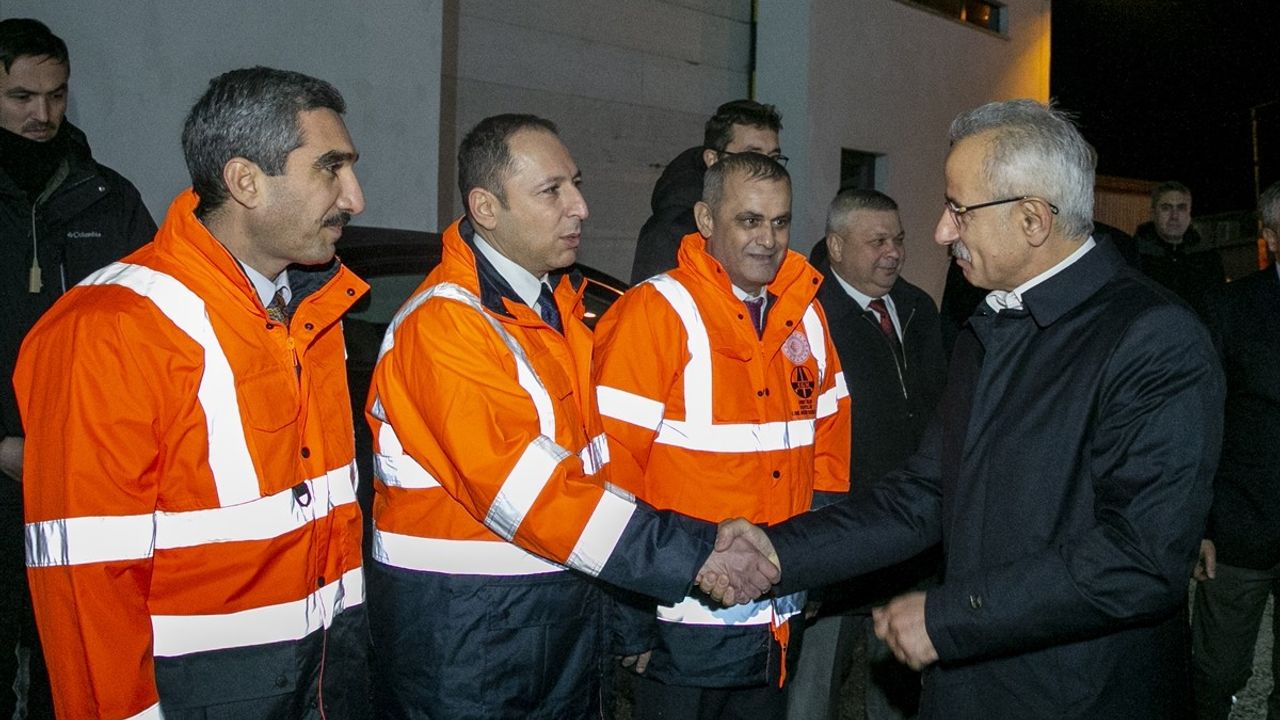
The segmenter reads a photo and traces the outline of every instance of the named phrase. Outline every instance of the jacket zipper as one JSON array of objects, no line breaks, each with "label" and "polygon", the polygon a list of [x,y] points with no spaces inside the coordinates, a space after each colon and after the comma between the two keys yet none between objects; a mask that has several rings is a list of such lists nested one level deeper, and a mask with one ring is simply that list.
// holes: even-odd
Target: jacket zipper
[{"label": "jacket zipper", "polygon": [[[890,341],[880,333],[883,340],[889,350],[892,357],[902,393],[904,399],[909,400],[909,394],[903,373],[906,362],[905,343],[900,343],[903,348],[902,364],[900,365],[897,355],[893,351]],[[902,325],[903,339],[904,339],[911,321],[914,317],[915,310],[913,308],[911,313]],[[865,320],[873,325],[878,333],[880,330],[879,325],[873,322],[865,310],[861,315]]]}]

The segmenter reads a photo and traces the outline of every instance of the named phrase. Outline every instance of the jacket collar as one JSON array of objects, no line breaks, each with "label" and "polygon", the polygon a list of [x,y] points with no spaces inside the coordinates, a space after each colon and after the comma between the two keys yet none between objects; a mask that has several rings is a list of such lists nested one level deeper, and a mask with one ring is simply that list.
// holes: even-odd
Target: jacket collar
[{"label": "jacket collar", "polygon": [[[491,312],[508,319],[518,319],[509,309],[507,302],[519,306],[526,306],[524,302],[497,270],[476,248],[473,241],[475,230],[465,215],[447,228],[443,236],[442,265],[446,266],[449,281],[458,282],[479,296],[482,305]],[[549,273],[547,281],[557,293],[566,279],[570,291],[579,296],[585,289],[584,277],[575,266],[567,269]],[[468,276],[474,277],[476,282],[463,281]],[[459,272],[464,268],[473,269],[474,275],[470,272]]]},{"label": "jacket collar", "polygon": [[[210,233],[208,229],[194,214],[199,199],[189,187],[175,198],[156,236],[155,244],[158,251],[175,259],[185,275],[189,275],[205,285],[224,288],[248,311],[265,312],[254,286],[230,251]],[[353,291],[344,302],[348,306],[368,288],[352,273],[344,269],[336,257],[327,264],[318,266],[289,266],[289,277],[292,294],[289,309],[290,315],[306,297],[315,293],[342,271],[351,281]],[[342,306],[338,314],[347,310]]]},{"label": "jacket collar", "polygon": [[[723,291],[728,296],[734,299],[731,280],[723,267],[706,249],[706,239],[699,231],[683,237],[678,254],[678,268],[691,273]],[[804,301],[805,306],[815,297],[822,275],[807,262],[802,255],[792,250],[787,250],[776,277],[765,287],[771,299],[787,297],[794,286],[811,286]]]},{"label": "jacket collar", "polygon": [[[1123,265],[1123,259],[1111,243],[1099,243],[1073,263],[1045,281],[1027,290],[1022,299],[1025,308],[1040,327],[1047,327],[1084,302],[1107,284]],[[979,308],[990,308],[986,302],[981,302]]]}]

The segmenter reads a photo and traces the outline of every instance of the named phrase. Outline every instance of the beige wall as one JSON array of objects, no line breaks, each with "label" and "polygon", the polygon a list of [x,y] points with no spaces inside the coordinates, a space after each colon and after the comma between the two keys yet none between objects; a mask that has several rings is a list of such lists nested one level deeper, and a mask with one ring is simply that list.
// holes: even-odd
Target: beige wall
[{"label": "beige wall", "polygon": [[448,0],[445,5],[445,59],[440,136],[439,206],[441,227],[463,211],[456,187],[456,148],[466,130],[486,116],[504,112],[529,112],[553,119],[582,172],[591,216],[585,228],[579,260],[624,279],[629,277],[638,231],[648,216],[651,190],[666,164],[685,148],[702,143],[703,123],[719,104],[748,94],[750,0],[685,0],[587,3],[576,0]]},{"label": "beige wall", "polygon": [[784,3],[760,1],[758,95],[763,101],[778,102],[784,113],[784,147],[793,160],[797,197],[794,245],[807,250],[822,234],[827,204],[838,189],[841,147],[883,154],[877,187],[899,201],[909,257],[904,275],[940,299],[948,258],[931,239],[941,209],[948,126],[956,114],[988,101],[1024,97],[1047,101],[1049,88],[1050,0],[1008,0],[1008,36],[1001,37],[894,0],[810,0]]},{"label": "beige wall", "polygon": [[126,2],[84,2],[80,0],[2,0],[0,16],[39,18],[68,43],[72,68],[68,118],[86,132],[97,159],[127,176],[138,188],[158,223],[175,193],[190,184],[180,146],[181,122],[214,75],[231,69],[259,64],[304,72],[330,81],[343,93],[348,105],[346,123],[362,156],[357,168],[368,205],[358,224],[435,230],[437,141],[439,123],[441,0],[382,0],[372,4],[316,3],[309,0],[228,0],[206,3],[130,0]]}]

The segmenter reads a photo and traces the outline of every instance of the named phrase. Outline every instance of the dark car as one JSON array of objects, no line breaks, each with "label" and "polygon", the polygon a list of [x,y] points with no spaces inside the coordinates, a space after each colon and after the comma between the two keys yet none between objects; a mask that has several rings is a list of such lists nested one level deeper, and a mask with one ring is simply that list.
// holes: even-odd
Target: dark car
[{"label": "dark car", "polygon": [[[386,328],[398,309],[425,277],[441,260],[442,245],[440,233],[408,230],[349,226],[344,229],[336,250],[342,262],[371,285],[369,293],[356,303],[344,319],[350,392],[355,419],[356,454],[360,477],[358,498],[365,514],[366,548],[368,544],[372,491],[372,442],[364,411],[373,372]],[[577,267],[587,282],[584,300],[587,324],[593,326],[595,321],[628,287],[627,283],[580,263]]]}]

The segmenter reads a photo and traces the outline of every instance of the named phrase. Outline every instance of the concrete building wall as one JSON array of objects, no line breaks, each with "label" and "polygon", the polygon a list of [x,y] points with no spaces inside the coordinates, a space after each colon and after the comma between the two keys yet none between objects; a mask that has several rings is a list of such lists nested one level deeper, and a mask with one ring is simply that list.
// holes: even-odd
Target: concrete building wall
[{"label": "concrete building wall", "polygon": [[445,60],[440,137],[440,226],[463,212],[456,185],[456,147],[464,133],[483,117],[504,112],[527,112],[553,119],[582,173],[591,216],[585,227],[579,260],[624,279],[629,277],[636,237],[649,212],[649,194],[666,164],[685,148],[701,143],[704,121],[720,103],[747,95],[750,46],[750,0],[677,0],[634,2],[583,3],[576,0],[452,0],[446,3],[445,26]]},{"label": "concrete building wall", "polygon": [[72,67],[69,119],[86,132],[97,158],[136,183],[153,215],[160,221],[172,197],[189,183],[179,141],[183,117],[214,75],[235,68],[259,64],[304,72],[330,81],[342,91],[349,105],[346,122],[362,158],[356,168],[365,190],[367,210],[357,223],[428,230],[436,228],[436,179],[441,68],[442,0],[379,0],[375,3],[318,3],[307,0],[273,0],[269,3],[235,0],[207,3],[130,0],[126,2],[83,2],[79,0],[4,0],[0,13],[5,17],[34,17],[48,24],[69,46]]},{"label": "concrete building wall", "polygon": [[1003,37],[895,0],[809,0],[783,3],[759,2],[757,96],[763,101],[777,103],[784,114],[784,147],[790,157],[796,192],[793,246],[807,250],[822,235],[827,204],[839,188],[841,148],[880,154],[876,187],[899,201],[909,256],[904,275],[940,299],[948,258],[932,240],[944,193],[943,171],[949,124],[956,114],[988,101],[1024,97],[1048,100],[1049,76],[1050,0],[1007,0],[1008,27]]}]

